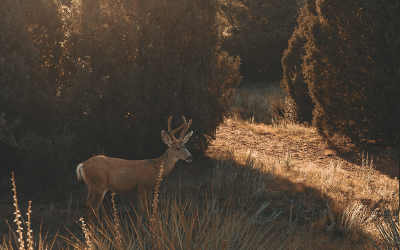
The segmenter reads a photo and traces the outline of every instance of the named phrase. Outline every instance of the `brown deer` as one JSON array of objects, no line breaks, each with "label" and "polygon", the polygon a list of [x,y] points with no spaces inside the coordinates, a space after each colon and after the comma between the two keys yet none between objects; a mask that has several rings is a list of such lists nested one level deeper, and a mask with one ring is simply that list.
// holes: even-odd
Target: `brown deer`
[{"label": "brown deer", "polygon": [[[101,155],[92,157],[78,165],[76,170],[79,181],[84,181],[89,189],[87,198],[85,202],[87,219],[91,221],[91,215],[92,211],[97,214],[101,203],[107,190],[118,194],[127,193],[137,193],[141,212],[150,212],[150,201],[152,189],[156,186],[157,179],[161,166],[163,166],[162,179],[173,169],[176,162],[181,159],[191,162],[192,156],[186,148],[185,145],[193,134],[193,131],[185,135],[192,122],[190,119],[188,124],[184,116],[182,118],[184,123],[177,129],[171,131],[171,123],[172,115],[168,120],[168,133],[164,131],[161,132],[161,137],[163,141],[169,147],[161,157],[156,159],[140,160],[128,160],[102,156]],[[174,134],[183,128],[178,140],[175,138]]]}]

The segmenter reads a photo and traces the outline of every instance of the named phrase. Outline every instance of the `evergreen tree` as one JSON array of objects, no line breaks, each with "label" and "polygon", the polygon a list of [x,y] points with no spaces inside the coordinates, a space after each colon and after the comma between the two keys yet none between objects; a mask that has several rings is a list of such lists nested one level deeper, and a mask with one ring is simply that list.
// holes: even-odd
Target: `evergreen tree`
[{"label": "evergreen tree", "polygon": [[400,23],[399,19],[400,5],[399,1],[381,0],[346,1],[342,0],[308,1],[306,7],[308,14],[305,23],[305,37],[307,41],[305,45],[306,54],[303,58],[303,73],[313,100],[316,105],[314,112],[314,122],[321,134],[330,139],[335,133],[347,136],[355,142],[375,141],[398,145],[399,141],[399,105],[398,96],[400,96]]},{"label": "evergreen tree", "polygon": [[302,58],[305,54],[304,46],[306,42],[304,35],[302,34],[303,30],[302,22],[305,12],[298,18],[299,27],[296,27],[288,43],[288,49],[284,52],[282,60],[283,74],[283,78],[281,82],[281,86],[288,94],[288,98],[286,104],[286,114],[287,118],[295,122],[304,122],[311,123],[313,118],[312,114],[314,106],[312,99],[309,93],[308,86],[303,77],[302,65],[303,61]]}]

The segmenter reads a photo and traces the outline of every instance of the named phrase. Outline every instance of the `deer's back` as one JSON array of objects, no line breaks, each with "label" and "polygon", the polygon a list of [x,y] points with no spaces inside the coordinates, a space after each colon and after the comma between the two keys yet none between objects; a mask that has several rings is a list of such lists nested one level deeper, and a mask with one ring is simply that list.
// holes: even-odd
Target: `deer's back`
[{"label": "deer's back", "polygon": [[155,184],[158,174],[155,160],[128,160],[103,156],[94,156],[83,163],[82,169],[85,177],[85,181],[89,182],[99,188],[110,190],[117,193],[137,193],[139,188],[152,188]]}]

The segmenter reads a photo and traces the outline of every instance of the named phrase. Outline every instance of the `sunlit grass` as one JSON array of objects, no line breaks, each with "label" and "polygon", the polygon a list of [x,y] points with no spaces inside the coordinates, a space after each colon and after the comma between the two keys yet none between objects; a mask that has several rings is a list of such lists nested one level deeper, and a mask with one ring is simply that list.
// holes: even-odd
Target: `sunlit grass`
[{"label": "sunlit grass", "polygon": [[[244,155],[230,151],[215,162],[212,184],[195,196],[191,195],[183,196],[176,190],[162,193],[157,206],[153,204],[156,214],[149,215],[148,219],[141,219],[136,211],[129,213],[116,209],[114,197],[108,209],[103,209],[100,221],[94,224],[88,223],[81,220],[82,234],[63,235],[57,241],[61,249],[71,248],[78,249],[296,249],[317,249],[330,241],[328,249],[337,249],[346,245],[348,249],[355,249],[366,246],[365,234],[369,236],[372,242],[379,246],[379,232],[384,232],[388,235],[396,235],[393,228],[386,226],[379,230],[374,227],[374,220],[381,218],[381,213],[361,203],[361,197],[341,199],[343,203],[339,206],[336,199],[346,188],[348,177],[344,178],[346,171],[341,168],[340,163],[332,162],[328,168],[321,168],[314,166],[305,167],[298,164],[288,155],[278,158],[267,160],[254,155]],[[18,233],[4,240],[1,249],[26,249],[21,247]],[[45,249],[46,245],[42,239],[35,249]],[[363,178],[361,173],[358,181],[353,181],[353,186],[361,185]],[[303,212],[313,206],[316,211],[303,216]],[[393,197],[387,204],[393,206],[396,201]],[[48,242],[47,249],[51,246],[53,242]],[[310,188],[315,191],[311,192],[304,190]],[[314,190],[322,192],[321,196]],[[364,185],[364,189],[369,187]]]},{"label": "sunlit grass", "polygon": [[283,117],[284,106],[286,94],[279,85],[279,83],[273,83],[269,84],[265,83],[261,83],[251,86],[243,86],[235,90],[234,96],[231,100],[231,106],[229,114],[229,117],[234,120],[242,120],[253,123],[254,122],[270,124],[278,119]]}]

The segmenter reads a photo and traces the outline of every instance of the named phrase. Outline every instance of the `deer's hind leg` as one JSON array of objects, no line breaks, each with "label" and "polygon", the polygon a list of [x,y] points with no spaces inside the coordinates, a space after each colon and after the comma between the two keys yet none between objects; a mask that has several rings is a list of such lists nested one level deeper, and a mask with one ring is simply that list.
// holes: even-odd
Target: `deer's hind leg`
[{"label": "deer's hind leg", "polygon": [[96,192],[94,194],[94,198],[92,204],[95,215],[100,216],[99,213],[99,208],[101,204],[105,194],[106,194],[107,190],[96,190]]},{"label": "deer's hind leg", "polygon": [[92,204],[94,199],[94,194],[92,188],[89,187],[88,194],[88,195],[85,201],[84,206],[85,204],[86,217],[88,221],[91,221],[91,216],[93,208]]},{"label": "deer's hind leg", "polygon": [[94,212],[95,216],[99,216],[99,208],[102,201],[106,192],[106,191],[99,190],[94,188],[89,188],[89,191],[88,196],[85,202],[86,212],[87,217],[89,221],[93,221],[92,220],[91,216]]}]

